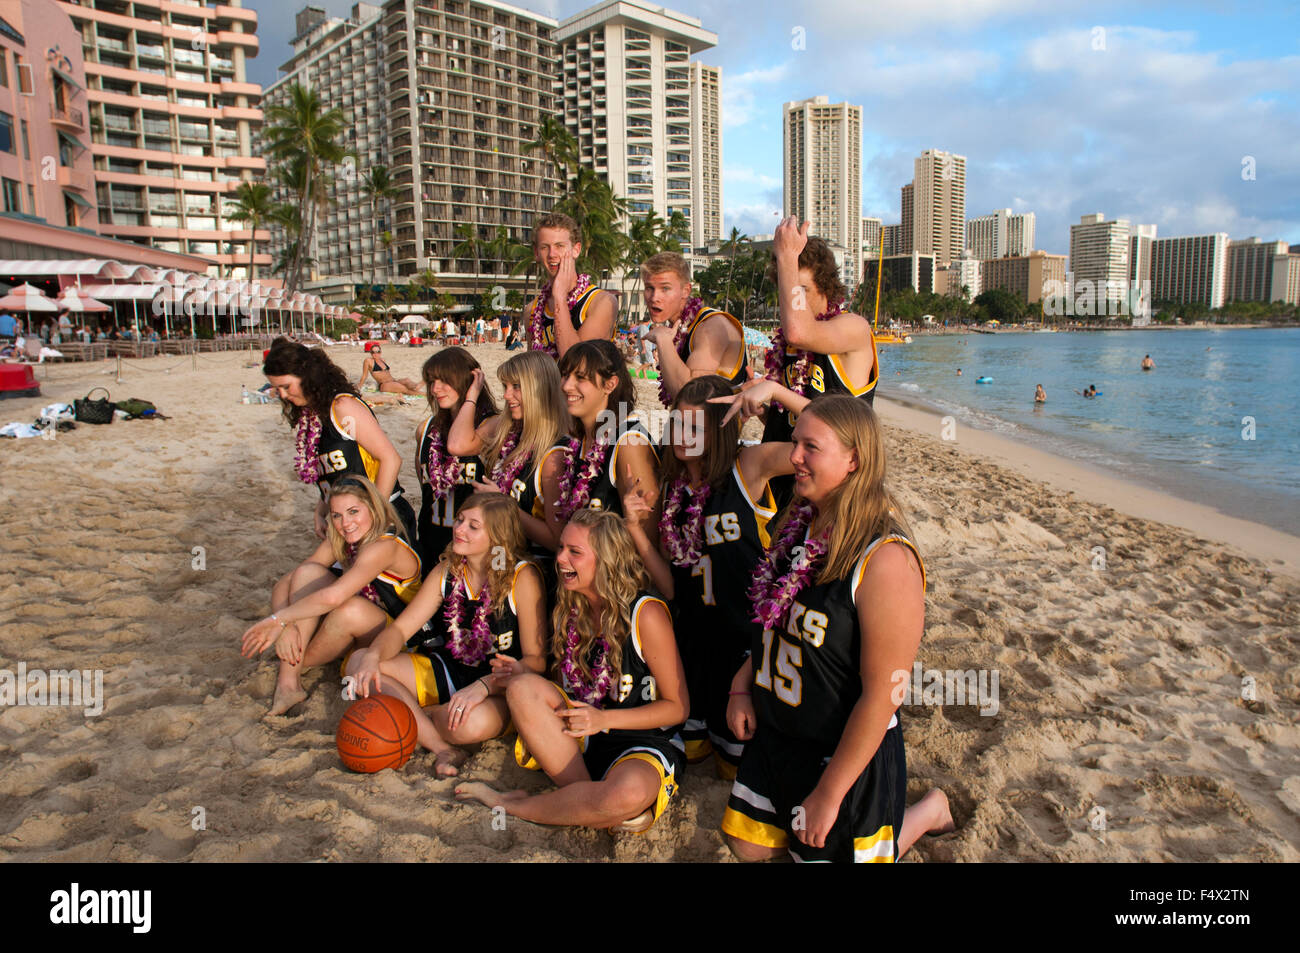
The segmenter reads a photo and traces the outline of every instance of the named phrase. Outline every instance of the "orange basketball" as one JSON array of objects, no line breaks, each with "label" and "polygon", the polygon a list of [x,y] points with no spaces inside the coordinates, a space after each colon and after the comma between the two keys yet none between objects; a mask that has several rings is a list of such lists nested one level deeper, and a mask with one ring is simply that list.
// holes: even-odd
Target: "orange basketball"
[{"label": "orange basketball", "polygon": [[348,708],[339,724],[336,739],[337,747],[344,765],[355,772],[372,773],[385,769],[402,767],[414,752],[417,742],[417,725],[413,715],[406,705],[395,697],[381,694],[358,700]]}]

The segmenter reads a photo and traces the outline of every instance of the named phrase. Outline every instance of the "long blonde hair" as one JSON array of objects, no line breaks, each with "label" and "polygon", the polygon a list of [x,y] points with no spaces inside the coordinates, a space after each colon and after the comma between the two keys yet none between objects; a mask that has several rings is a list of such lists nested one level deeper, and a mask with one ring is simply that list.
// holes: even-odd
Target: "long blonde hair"
[{"label": "long blonde hair", "polygon": [[[358,541],[356,548],[357,553],[365,546],[390,532],[405,538],[405,530],[391,503],[385,499],[376,486],[367,477],[349,474],[334,481],[329,488],[329,499],[343,495],[351,496],[359,500],[370,512],[372,525],[362,539]],[[327,520],[327,537],[336,561],[344,567],[351,566],[352,558],[348,552],[348,546],[333,520],[331,515]]]},{"label": "long blonde hair", "polygon": [[567,525],[588,528],[589,544],[595,556],[596,568],[594,587],[602,602],[599,620],[593,616],[591,604],[583,594],[560,587],[552,617],[552,660],[556,665],[564,655],[570,614],[576,609],[579,638],[576,661],[584,678],[590,680],[592,676],[587,659],[590,649],[599,635],[609,644],[608,661],[613,671],[615,686],[622,674],[622,653],[631,632],[631,612],[636,593],[649,587],[649,577],[622,518],[610,512],[583,508],[573,514]]},{"label": "long blonde hair", "polygon": [[[867,544],[876,537],[898,532],[916,544],[898,501],[886,485],[886,457],[881,426],[873,409],[861,399],[844,395],[826,395],[814,399],[801,414],[813,416],[830,427],[843,447],[856,453],[858,465],[819,508],[820,521],[831,528],[826,559],[817,580],[820,584],[848,576]],[[775,540],[800,499],[796,499],[782,514],[771,535]]]},{"label": "long blonde hair", "polygon": [[[527,551],[527,541],[523,530],[518,504],[504,493],[481,492],[472,494],[458,509],[459,514],[474,509],[480,509],[492,548],[488,559],[487,582],[491,595],[490,615],[499,616],[512,588],[516,565],[521,561],[531,561]],[[440,565],[445,564],[448,577],[454,581],[468,562],[467,557],[453,551],[453,543],[449,543],[440,557]]]},{"label": "long blonde hair", "polygon": [[[509,456],[512,462],[522,455],[540,463],[544,455],[570,427],[570,419],[556,362],[552,357],[542,351],[525,351],[506,360],[497,371],[501,382],[520,388],[523,411],[521,436]],[[506,407],[503,411],[500,422],[489,446],[484,451],[482,456],[488,475],[496,468],[500,460],[502,446],[515,425]]]}]

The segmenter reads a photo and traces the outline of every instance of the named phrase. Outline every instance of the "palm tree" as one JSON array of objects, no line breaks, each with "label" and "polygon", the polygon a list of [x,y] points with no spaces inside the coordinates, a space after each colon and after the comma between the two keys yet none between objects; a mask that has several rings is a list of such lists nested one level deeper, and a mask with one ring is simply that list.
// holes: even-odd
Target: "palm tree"
[{"label": "palm tree", "polygon": [[584,248],[579,271],[588,271],[598,280],[607,275],[620,263],[627,240],[620,227],[628,212],[628,201],[615,195],[607,182],[591,169],[580,166],[576,171],[569,191],[554,205],[554,210],[568,215],[576,221],[584,238]]},{"label": "palm tree", "polygon": [[225,216],[230,220],[249,223],[250,236],[249,241],[249,259],[248,281],[252,282],[256,278],[255,269],[256,231],[272,216],[275,208],[272,202],[272,189],[268,184],[241,181],[234,194],[236,207]]},{"label": "palm tree", "polygon": [[566,188],[573,169],[579,167],[578,143],[562,123],[551,114],[542,116],[537,139],[522,146],[522,152],[529,153],[535,150],[540,151],[555,171],[555,176],[562,188]]},{"label": "palm tree", "polygon": [[454,236],[461,241],[452,251],[452,256],[454,260],[469,259],[474,260],[474,299],[477,300],[481,266],[480,257],[483,250],[484,244],[478,236],[476,228],[468,223],[460,223],[454,227]]},{"label": "palm tree", "polygon": [[[383,226],[378,219],[378,206],[381,201],[389,201],[398,194],[388,169],[385,165],[376,165],[371,168],[363,178],[361,188],[363,194],[369,202],[373,229],[372,235],[380,235]],[[374,242],[377,252],[379,243]]]},{"label": "palm tree", "polygon": [[342,110],[335,108],[326,110],[319,96],[309,88],[296,84],[289,89],[290,99],[289,103],[268,107],[265,114],[266,126],[267,152],[272,158],[292,163],[296,159],[302,162],[301,187],[298,193],[299,223],[296,262],[286,279],[286,291],[293,292],[301,281],[305,256],[312,245],[319,201],[319,183],[328,167],[342,161],[346,153],[339,140],[347,123]]},{"label": "palm tree", "polygon": [[740,233],[738,228],[733,227],[730,237],[723,245],[721,250],[725,253],[729,251],[730,264],[726,284],[726,297],[723,310],[730,310],[730,295],[733,289],[732,284],[732,276],[734,272],[735,257],[737,252],[742,244],[748,244],[752,241],[749,236]]}]

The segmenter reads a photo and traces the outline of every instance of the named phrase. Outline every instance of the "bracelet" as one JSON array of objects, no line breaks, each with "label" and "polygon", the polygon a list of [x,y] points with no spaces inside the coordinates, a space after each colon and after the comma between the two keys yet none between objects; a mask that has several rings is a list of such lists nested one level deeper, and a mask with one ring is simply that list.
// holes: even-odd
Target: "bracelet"
[{"label": "bracelet", "polygon": [[279,619],[277,615],[273,612],[270,616],[271,619],[279,623],[282,629],[286,627],[287,623]]},{"label": "bracelet", "polygon": [[731,696],[748,696],[752,694],[752,692],[746,691],[730,691],[729,694]]},{"label": "bracelet", "polygon": [[478,681],[482,683],[490,696],[491,694],[491,689],[488,685],[483,677],[479,677]]}]

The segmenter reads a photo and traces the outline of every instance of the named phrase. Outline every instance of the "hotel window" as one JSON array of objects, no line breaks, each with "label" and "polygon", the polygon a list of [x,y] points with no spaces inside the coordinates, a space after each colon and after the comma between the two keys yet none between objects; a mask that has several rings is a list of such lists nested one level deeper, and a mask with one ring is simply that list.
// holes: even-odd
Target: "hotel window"
[{"label": "hotel window", "polygon": [[3,191],[4,211],[21,213],[20,190],[20,186],[18,182],[7,178],[2,179],[3,187]]},{"label": "hotel window", "polygon": [[0,46],[0,87],[8,88],[9,84],[8,77],[8,67],[7,63],[8,57],[8,50]]},{"label": "hotel window", "polygon": [[12,115],[6,112],[0,111],[0,151],[11,153],[15,153],[13,119]]}]

